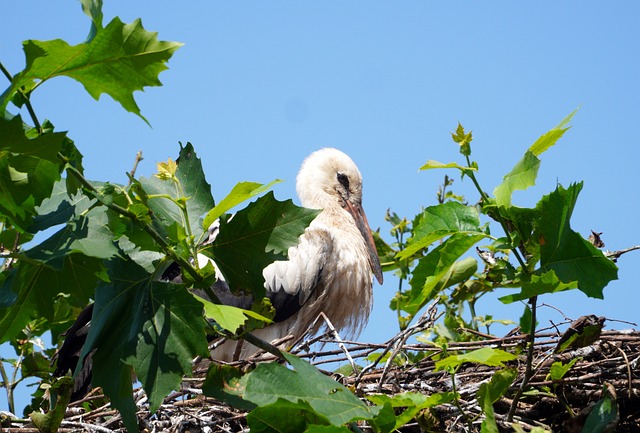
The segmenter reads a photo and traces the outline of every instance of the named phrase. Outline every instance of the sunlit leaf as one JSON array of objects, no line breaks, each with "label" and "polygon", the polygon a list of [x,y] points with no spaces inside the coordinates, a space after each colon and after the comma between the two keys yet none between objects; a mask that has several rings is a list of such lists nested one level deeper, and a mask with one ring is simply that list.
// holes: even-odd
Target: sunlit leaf
[{"label": "sunlit leaf", "polygon": [[440,245],[423,257],[413,271],[413,276],[410,281],[411,291],[405,295],[408,297],[402,301],[399,306],[403,310],[413,315],[436,295],[434,291],[442,279],[461,256],[469,250],[475,244],[485,237],[485,235],[467,235],[458,233],[453,235]]},{"label": "sunlit leaf", "polygon": [[560,380],[565,376],[568,371],[572,368],[575,363],[583,358],[577,357],[572,359],[564,365],[561,361],[554,362],[551,366],[549,370],[548,379],[555,381]]},{"label": "sunlit leaf", "polygon": [[207,228],[216,220],[225,213],[237,205],[255,196],[267,191],[275,184],[282,182],[281,180],[275,180],[266,185],[253,182],[241,182],[235,185],[230,193],[225,197],[212,209],[208,212],[203,222],[203,227]]},{"label": "sunlit leaf", "polygon": [[515,360],[516,356],[503,350],[486,347],[469,352],[457,355],[451,355],[443,359],[436,362],[436,371],[445,370],[450,371],[454,370],[463,364],[468,362],[481,364],[494,367],[497,366],[504,366],[504,362]]},{"label": "sunlit leaf", "polygon": [[[0,111],[4,111],[8,102],[19,88],[27,93],[48,80],[58,76],[67,76],[81,83],[89,94],[97,100],[104,92],[121,104],[123,108],[138,115],[144,119],[133,97],[133,92],[148,86],[161,86],[158,75],[167,68],[166,63],[172,55],[182,44],[173,42],[157,41],[157,33],[145,31],[139,19],[130,24],[123,24],[117,16],[104,28],[96,29],[95,35],[87,42],[72,46],[62,40],[41,41],[29,40],[24,42],[24,49],[26,57],[26,68],[13,79],[11,87],[3,94],[0,103]],[[96,24],[97,15],[93,18]]]},{"label": "sunlit leaf", "polygon": [[510,206],[513,192],[517,190],[524,190],[534,185],[540,164],[540,160],[531,151],[527,151],[524,156],[504,178],[502,183],[494,189],[494,194],[497,206]]},{"label": "sunlit leaf", "polygon": [[531,275],[530,280],[522,283],[522,287],[519,293],[503,296],[499,298],[500,301],[506,304],[522,300],[525,300],[538,295],[563,291],[575,288],[577,286],[575,282],[564,283],[558,278],[553,270],[550,270],[539,275],[537,274]]},{"label": "sunlit leaf", "polygon": [[250,310],[246,310],[236,307],[228,305],[215,304],[207,300],[200,297],[195,298],[202,303],[204,307],[204,312],[206,317],[215,321],[218,325],[232,333],[236,333],[240,326],[244,325],[249,317],[268,323],[273,321]]},{"label": "sunlit leaf", "polygon": [[417,252],[429,246],[434,242],[452,234],[457,233],[479,234],[486,235],[481,231],[479,216],[477,208],[470,206],[466,206],[456,202],[449,202],[442,204],[428,207],[424,210],[420,219],[420,223],[412,229],[412,236],[409,240],[405,249],[396,254],[398,259],[403,260],[410,258]]},{"label": "sunlit leaf", "polygon": [[530,152],[537,156],[538,156],[555,144],[571,126],[567,126],[579,109],[576,109],[568,115],[556,126],[538,138],[529,149]]},{"label": "sunlit leaf", "polygon": [[462,166],[454,162],[448,163],[443,163],[436,161],[432,160],[428,160],[424,165],[420,167],[420,170],[438,169],[449,168],[455,168],[461,170],[462,172],[471,171],[477,171],[477,167],[472,167]]}]

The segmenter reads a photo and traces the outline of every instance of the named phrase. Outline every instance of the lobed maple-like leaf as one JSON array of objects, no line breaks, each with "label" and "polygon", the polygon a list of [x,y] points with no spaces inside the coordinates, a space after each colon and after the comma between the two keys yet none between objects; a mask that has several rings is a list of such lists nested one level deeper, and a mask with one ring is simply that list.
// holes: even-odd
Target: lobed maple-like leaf
[{"label": "lobed maple-like leaf", "polygon": [[279,201],[274,198],[273,193],[271,191],[235,214],[232,218],[221,222],[220,231],[214,242],[204,252],[214,259],[232,290],[245,289],[254,293],[257,300],[264,296],[264,279],[261,271],[275,260],[285,259],[287,249],[297,244],[300,236],[313,219],[318,215],[319,211],[297,207],[291,200]]},{"label": "lobed maple-like leaf", "polygon": [[130,24],[124,24],[117,16],[104,28],[96,27],[95,33],[87,42],[72,46],[60,39],[45,41],[28,40],[23,43],[26,60],[26,68],[14,77],[11,85],[0,98],[0,112],[4,112],[8,103],[18,91],[28,94],[47,80],[60,76],[67,76],[81,83],[89,94],[97,100],[104,92],[121,104],[123,108],[138,115],[146,121],[133,97],[133,92],[148,86],[161,86],[158,75],[167,68],[166,63],[174,53],[182,44],[157,40],[157,33],[145,31],[139,19]]},{"label": "lobed maple-like leaf", "polygon": [[[348,422],[360,419],[372,419],[379,411],[381,407],[369,407],[360,400],[347,388],[323,374],[307,362],[289,354],[283,354],[294,369],[294,371],[276,363],[260,364],[254,371],[250,373],[246,383],[246,390],[243,397],[248,400],[260,406],[273,405],[274,410],[281,406],[287,411],[293,403],[301,410],[312,411],[327,423],[337,426],[341,426]],[[274,417],[274,422],[279,420]]]},{"label": "lobed maple-like leaf", "polygon": [[149,397],[152,412],[157,409],[168,392],[179,387],[181,377],[191,372],[191,360],[197,355],[207,356],[208,352],[204,331],[205,323],[202,317],[202,306],[183,286],[153,280],[152,275],[131,260],[117,259],[110,262],[109,273],[110,283],[100,284],[96,290],[96,297],[91,329],[83,350],[83,357],[95,349],[93,357],[94,386],[101,386],[121,413],[129,431],[135,426],[135,407],[131,395],[131,370],[135,371]]},{"label": "lobed maple-like leaf", "polygon": [[207,227],[202,227],[201,218],[214,207],[215,203],[211,192],[211,186],[206,180],[201,161],[198,157],[191,143],[187,143],[185,147],[181,146],[179,156],[176,162],[175,179],[163,177],[140,178],[140,184],[147,196],[154,196],[166,195],[176,200],[186,199],[185,204],[188,217],[188,222],[184,218],[184,214],[175,202],[165,197],[149,198],[148,205],[160,225],[158,229],[165,233],[171,225],[178,224],[184,227],[188,224],[195,239],[200,241],[204,236]]},{"label": "lobed maple-like leaf", "polygon": [[617,266],[599,250],[570,227],[570,220],[578,195],[582,188],[582,183],[573,184],[567,189],[560,186],[553,192],[543,197],[536,207],[540,216],[538,223],[537,232],[540,238],[540,275],[553,270],[560,281],[565,283],[576,282],[579,289],[588,296],[603,299],[603,288],[611,281],[617,279]]}]

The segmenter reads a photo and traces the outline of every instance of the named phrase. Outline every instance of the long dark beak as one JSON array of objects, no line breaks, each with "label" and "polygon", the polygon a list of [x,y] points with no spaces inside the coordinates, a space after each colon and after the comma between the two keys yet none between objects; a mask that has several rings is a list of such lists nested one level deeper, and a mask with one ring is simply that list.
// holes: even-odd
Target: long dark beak
[{"label": "long dark beak", "polygon": [[367,248],[369,263],[373,273],[380,284],[383,284],[383,275],[379,258],[375,244],[366,216],[362,207],[360,204],[353,204],[348,200],[344,200],[344,209],[348,211],[352,216],[357,226],[365,241]]}]

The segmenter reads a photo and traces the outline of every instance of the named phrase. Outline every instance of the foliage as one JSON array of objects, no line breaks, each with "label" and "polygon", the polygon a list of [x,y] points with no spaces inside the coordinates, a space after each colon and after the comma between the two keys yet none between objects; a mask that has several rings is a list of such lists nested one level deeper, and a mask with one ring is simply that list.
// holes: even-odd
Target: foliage
[{"label": "foliage", "polygon": [[[269,322],[269,308],[263,304],[262,268],[273,261],[282,259],[318,212],[276,200],[268,190],[274,183],[241,182],[216,205],[193,144],[180,145],[179,158],[158,164],[158,173],[149,179],[130,173],[128,186],[84,178],[81,152],[66,132],[58,132],[51,121],[40,122],[31,101],[32,93],[50,80],[62,75],[77,80],[95,100],[104,93],[144,120],[132,93],[159,84],[158,76],[181,43],[157,40],[157,34],[144,29],[139,19],[127,25],[115,17],[104,27],[101,0],[82,0],[82,8],[92,21],[87,40],[74,46],[64,41],[24,41],[26,68],[14,75],[1,68],[10,84],[0,97],[0,252],[4,260],[0,277],[0,342],[11,342],[19,356],[13,363],[16,371],[52,382],[48,358],[53,352],[33,350],[39,336],[50,330],[55,342],[90,300],[95,302],[91,329],[81,356],[93,354],[94,386],[100,386],[121,414],[129,431],[137,430],[131,372],[136,374],[147,394],[152,412],[191,370],[194,356],[208,356],[207,334],[219,333],[232,338],[249,338],[245,331]],[[589,242],[571,229],[570,219],[583,184],[560,186],[540,199],[533,209],[512,205],[513,192],[534,186],[542,153],[554,145],[568,129],[573,112],[556,127],[540,137],[489,196],[478,183],[479,165],[471,160],[473,136],[459,123],[452,137],[464,159],[464,163],[429,161],[420,168],[456,170],[477,187],[479,202],[471,206],[447,188],[454,182],[447,176],[438,194],[439,205],[428,207],[410,220],[388,212],[394,244],[376,239],[384,271],[395,271],[399,278],[398,291],[390,306],[397,312],[400,329],[406,329],[425,306],[436,300],[445,310],[445,318],[434,328],[437,366],[452,375],[453,391],[425,396],[421,394],[371,395],[367,405],[349,390],[293,355],[283,354],[291,369],[276,363],[262,364],[248,374],[226,367],[212,366],[204,386],[205,393],[252,410],[247,419],[252,431],[344,431],[364,420],[377,432],[393,432],[429,408],[452,403],[464,414],[455,389],[456,372],[463,363],[504,367],[477,394],[484,414],[483,431],[498,431],[492,405],[505,394],[512,393],[512,413],[532,374],[530,349],[526,356],[527,370],[519,389],[514,392],[515,370],[508,365],[518,354],[489,348],[448,356],[447,341],[473,338],[459,329],[477,330],[494,322],[493,316],[477,316],[474,306],[479,298],[502,288],[511,292],[499,299],[505,303],[527,301],[520,326],[530,334],[529,349],[534,345],[538,296],[576,288],[591,297],[603,298],[602,289],[617,276],[616,266]],[[232,289],[251,291],[258,304],[254,312],[221,305],[210,288],[217,271],[204,257],[214,260]],[[614,415],[615,401],[604,397],[600,406],[601,420],[609,421]],[[173,262],[181,267],[183,279],[168,281],[161,276]],[[3,382],[8,392],[11,410],[15,410],[11,393],[20,379],[8,377],[2,365]],[[54,428],[60,413],[59,405],[49,418],[34,417]],[[31,405],[35,412],[48,406],[40,391]],[[553,378],[561,378],[573,364],[556,366]],[[258,196],[230,219],[228,211]],[[214,222],[220,226],[216,239],[210,239],[208,230]],[[9,108],[28,113],[29,120],[9,112]],[[482,259],[483,270],[472,253],[474,246]],[[194,294],[194,290],[205,291],[209,300]],[[464,318],[465,307],[471,312],[471,319]],[[503,233],[494,233],[496,222]]]}]

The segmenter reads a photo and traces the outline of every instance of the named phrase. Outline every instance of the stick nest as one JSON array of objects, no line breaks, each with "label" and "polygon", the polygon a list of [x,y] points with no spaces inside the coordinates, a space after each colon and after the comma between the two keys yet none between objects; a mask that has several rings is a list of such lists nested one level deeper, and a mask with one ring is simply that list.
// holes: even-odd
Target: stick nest
[{"label": "stick nest", "polygon": [[[557,354],[552,353],[561,336],[557,333],[540,333],[536,335],[533,365],[534,373],[527,388],[542,391],[521,398],[513,419],[527,431],[536,426],[557,432],[579,433],[587,415],[602,394],[605,384],[615,392],[620,419],[612,432],[637,432],[640,421],[640,331],[625,331],[603,331],[599,340],[589,346]],[[452,377],[444,371],[435,371],[434,356],[440,352],[431,345],[406,344],[406,336],[400,334],[386,344],[371,344],[341,341],[343,348],[331,349],[326,337],[322,351],[312,352],[298,349],[298,355],[307,359],[321,369],[332,368],[350,358],[360,365],[367,365],[360,373],[347,376],[326,372],[350,388],[366,401],[367,394],[383,393],[391,395],[409,391],[429,394],[452,390]],[[194,377],[185,378],[182,389],[167,397],[157,413],[149,413],[147,398],[141,388],[135,392],[140,430],[152,432],[236,432],[247,430],[246,413],[202,394],[201,388],[209,361],[205,360],[194,365]],[[456,374],[456,390],[460,395],[459,407],[449,404],[440,405],[402,428],[401,432],[421,432],[427,422],[431,432],[459,432],[480,431],[481,413],[476,394],[481,384],[489,381],[497,368],[465,363]],[[119,414],[106,403],[90,411],[85,410],[87,401],[105,399],[95,391],[84,400],[70,404],[59,432],[125,432]],[[448,352],[454,354],[485,347],[500,348],[513,352],[517,347],[526,347],[527,335],[515,335],[502,338],[485,338],[470,342],[449,343]],[[525,351],[521,350],[517,360],[510,365],[518,368],[519,374],[507,395],[494,404],[498,425],[506,431],[511,431],[506,417],[513,403],[511,399],[521,385],[526,363]],[[577,362],[560,381],[548,380],[549,367],[556,361],[567,362],[576,358]],[[25,433],[38,432],[32,424],[4,419],[3,426],[8,433]],[[370,353],[396,353],[396,362],[380,366],[367,360]],[[426,354],[418,363],[400,363],[406,352]],[[359,425],[361,431],[372,431],[367,425]]]}]

